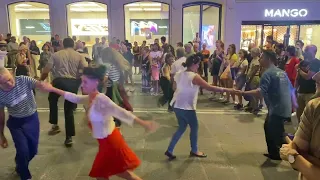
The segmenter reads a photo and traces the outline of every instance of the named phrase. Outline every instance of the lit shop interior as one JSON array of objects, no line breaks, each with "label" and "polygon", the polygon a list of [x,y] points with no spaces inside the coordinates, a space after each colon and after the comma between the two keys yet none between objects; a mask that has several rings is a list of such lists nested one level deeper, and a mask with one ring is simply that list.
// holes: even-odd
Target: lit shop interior
[{"label": "lit shop interior", "polygon": [[124,5],[125,21],[125,36],[128,41],[132,43],[136,41],[140,46],[145,39],[149,45],[154,42],[152,41],[157,38],[159,39],[164,35],[169,43],[169,5],[164,3],[150,2],[138,2],[134,3],[131,3]]},{"label": "lit shop interior", "polygon": [[49,6],[45,4],[41,3],[31,2],[22,2],[20,3],[16,3],[8,5],[10,28],[11,34],[16,37],[18,42],[22,42],[23,36],[28,36],[31,40],[35,40],[39,47],[41,48],[44,43],[50,40],[51,36],[51,32],[49,18]]},{"label": "lit shop interior", "polygon": [[95,43],[95,38],[100,38],[105,37],[108,41],[108,20],[107,5],[105,4],[93,2],[78,2],[67,5],[67,10],[68,36],[72,37],[76,37],[76,40],[80,40],[86,43],[90,55],[92,50],[92,47]]},{"label": "lit shop interior", "polygon": [[200,40],[201,38],[201,43],[206,43],[208,48],[212,53],[215,49],[215,41],[221,38],[221,12],[222,14],[221,4],[201,2],[193,3],[184,5],[183,10],[183,44],[194,40],[197,32],[199,32]]},{"label": "lit shop interior", "polygon": [[[297,40],[302,40],[305,44],[305,46],[309,44],[313,44],[320,47],[320,21],[318,22],[299,22],[301,23],[293,22],[285,22],[267,23],[263,23],[243,22],[241,28],[241,48],[247,50],[250,43],[254,43],[257,45],[261,46],[266,44],[266,36],[272,35],[275,41],[282,43],[286,45],[294,45]],[[320,52],[318,50],[317,57],[320,57]]]}]

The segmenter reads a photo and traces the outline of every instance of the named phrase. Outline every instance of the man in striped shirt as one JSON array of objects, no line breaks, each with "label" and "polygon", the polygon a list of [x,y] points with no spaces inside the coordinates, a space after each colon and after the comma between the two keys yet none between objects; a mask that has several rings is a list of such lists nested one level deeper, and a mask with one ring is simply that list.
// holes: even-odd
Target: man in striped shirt
[{"label": "man in striped shirt", "polygon": [[39,122],[35,98],[33,92],[34,87],[41,88],[41,83],[35,79],[25,76],[18,76],[14,78],[10,72],[5,68],[1,67],[0,70],[0,145],[4,148],[8,148],[8,143],[4,134],[5,117],[5,113],[4,108],[7,107],[9,115],[9,118],[7,122],[7,126],[9,129],[16,148],[16,155],[15,159],[16,167],[16,171],[20,176],[21,180],[26,180],[31,179],[31,175],[28,167],[29,163],[37,153],[38,148],[39,136]]},{"label": "man in striped shirt", "polygon": [[[52,55],[42,73],[41,80],[45,80],[51,70],[53,78],[52,85],[56,88],[73,93],[77,93],[81,82],[80,77],[82,73],[84,67],[88,67],[88,64],[83,56],[79,53],[74,50],[74,41],[70,38],[64,38],[63,43],[64,49],[57,52]],[[65,100],[64,104],[65,124],[66,134],[65,147],[72,147],[72,138],[75,134],[74,117],[73,111],[76,106],[71,102]],[[60,129],[58,125],[58,100],[60,96],[54,93],[49,93],[49,98],[48,96],[50,110],[49,121],[52,125],[49,135],[54,135],[60,132]]]}]

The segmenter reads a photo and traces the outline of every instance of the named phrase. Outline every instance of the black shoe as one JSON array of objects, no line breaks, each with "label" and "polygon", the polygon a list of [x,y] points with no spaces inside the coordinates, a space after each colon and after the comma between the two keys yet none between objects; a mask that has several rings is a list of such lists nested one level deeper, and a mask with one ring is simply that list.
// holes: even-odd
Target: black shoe
[{"label": "black shoe", "polygon": [[55,125],[54,124],[48,133],[50,135],[55,135],[61,132],[59,126]]},{"label": "black shoe", "polygon": [[279,155],[273,155],[267,154],[263,154],[264,156],[272,160],[282,160]]},{"label": "black shoe", "polygon": [[67,137],[64,143],[66,147],[72,147],[73,141],[72,142],[72,137]]},{"label": "black shoe", "polygon": [[260,111],[263,107],[263,104],[259,104],[258,108],[259,108]]},{"label": "black shoe", "polygon": [[252,113],[253,114],[257,116],[259,116],[259,109],[255,109],[257,110],[253,110]]},{"label": "black shoe", "polygon": [[204,154],[199,155],[195,153],[191,152],[190,153],[190,157],[195,157],[202,158],[206,158],[207,156],[207,155],[203,153]]},{"label": "black shoe", "polygon": [[239,110],[243,109],[243,105],[241,104],[236,104],[234,107],[235,110]]},{"label": "black shoe", "polygon": [[165,154],[169,159],[169,161],[176,159],[176,156],[167,151],[166,150]]}]

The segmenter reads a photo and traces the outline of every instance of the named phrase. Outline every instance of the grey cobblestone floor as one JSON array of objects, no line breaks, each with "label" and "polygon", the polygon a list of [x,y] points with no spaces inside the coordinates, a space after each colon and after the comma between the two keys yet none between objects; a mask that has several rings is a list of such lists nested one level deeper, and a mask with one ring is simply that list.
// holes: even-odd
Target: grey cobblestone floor
[{"label": "grey cobblestone floor", "polygon": [[[190,149],[188,132],[187,130],[175,149],[175,153],[178,157],[177,161],[168,162],[163,154],[166,149],[170,139],[176,128],[176,120],[174,114],[169,114],[164,111],[157,111],[155,104],[155,97],[135,95],[131,98],[132,104],[139,109],[137,115],[145,119],[151,119],[155,120],[164,126],[155,133],[150,135],[145,135],[142,128],[135,126],[133,127],[123,126],[122,131],[126,140],[129,145],[136,153],[142,161],[141,166],[135,172],[145,180],[292,180],[297,179],[297,173],[291,169],[289,164],[285,162],[269,161],[262,154],[266,152],[266,147],[264,139],[263,124],[264,115],[255,118],[252,114],[240,113],[232,110],[232,106],[225,106],[215,102],[208,101],[206,97],[201,97],[199,101],[198,118],[200,123],[199,130],[199,148],[207,154],[209,158],[203,159],[192,159],[188,157]],[[88,175],[97,150],[97,143],[92,137],[83,118],[83,112],[76,112],[76,124],[77,134],[74,138],[75,143],[72,148],[67,149],[63,146],[64,136],[64,131],[55,136],[48,136],[47,133],[50,127],[48,122],[47,102],[46,95],[38,92],[37,98],[41,123],[41,132],[39,150],[39,154],[35,157],[30,166],[33,175],[35,180],[89,180]],[[0,180],[14,180],[18,179],[14,173],[14,146],[7,128],[6,133],[10,147],[6,149],[0,149]],[[63,112],[59,112],[60,126],[64,126]],[[117,176],[110,179],[113,180],[118,180]],[[290,126],[287,126],[288,131],[292,131]],[[154,109],[153,111],[144,112],[149,109]]]}]

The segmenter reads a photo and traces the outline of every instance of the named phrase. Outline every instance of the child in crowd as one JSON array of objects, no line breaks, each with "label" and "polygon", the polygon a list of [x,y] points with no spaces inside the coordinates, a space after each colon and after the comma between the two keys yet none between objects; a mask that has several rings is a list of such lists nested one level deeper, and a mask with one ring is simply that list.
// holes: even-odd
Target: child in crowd
[{"label": "child in crowd", "polygon": [[152,51],[151,51],[149,56],[150,56],[151,71],[152,75],[153,90],[152,95],[153,95],[157,96],[159,92],[159,84],[160,72],[161,62],[162,52],[160,51],[160,47],[157,43],[152,46]]}]

